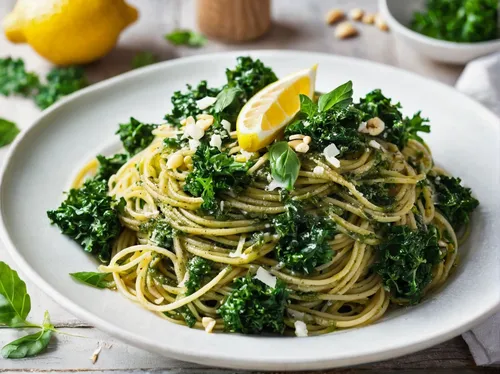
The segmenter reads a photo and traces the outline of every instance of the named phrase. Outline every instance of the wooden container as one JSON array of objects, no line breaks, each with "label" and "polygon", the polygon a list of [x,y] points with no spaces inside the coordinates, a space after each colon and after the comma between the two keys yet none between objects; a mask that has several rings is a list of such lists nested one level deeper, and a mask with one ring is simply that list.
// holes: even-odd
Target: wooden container
[{"label": "wooden container", "polygon": [[227,42],[243,42],[257,38],[261,36],[270,28],[271,22],[271,0],[197,0],[197,20],[199,30],[208,37]]}]

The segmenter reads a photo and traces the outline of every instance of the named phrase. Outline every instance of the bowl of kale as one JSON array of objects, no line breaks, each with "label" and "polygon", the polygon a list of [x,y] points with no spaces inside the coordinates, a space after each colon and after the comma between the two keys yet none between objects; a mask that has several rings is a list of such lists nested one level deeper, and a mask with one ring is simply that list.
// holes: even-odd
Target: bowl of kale
[{"label": "bowl of kale", "polygon": [[379,7],[381,12],[398,39],[420,53],[433,60],[455,64],[464,64],[476,58],[489,54],[500,51],[500,2],[496,0],[379,0]]}]

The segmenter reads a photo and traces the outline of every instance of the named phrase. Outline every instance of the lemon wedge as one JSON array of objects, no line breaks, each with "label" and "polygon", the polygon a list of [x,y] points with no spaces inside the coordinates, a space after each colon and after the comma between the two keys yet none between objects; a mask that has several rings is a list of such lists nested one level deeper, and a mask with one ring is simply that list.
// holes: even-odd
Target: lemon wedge
[{"label": "lemon wedge", "polygon": [[271,143],[277,137],[279,133],[300,110],[300,102],[299,95],[303,94],[312,99],[315,91],[315,80],[317,65],[315,65],[310,68],[301,70],[287,76],[267,86],[251,98],[243,107],[237,119],[237,135],[239,144],[242,149],[249,152],[255,152]]}]

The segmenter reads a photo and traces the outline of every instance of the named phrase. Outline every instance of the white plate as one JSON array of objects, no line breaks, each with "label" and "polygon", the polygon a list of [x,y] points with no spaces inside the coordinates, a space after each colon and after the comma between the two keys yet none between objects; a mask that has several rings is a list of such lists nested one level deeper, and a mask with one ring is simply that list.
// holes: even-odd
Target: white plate
[{"label": "white plate", "polygon": [[17,139],[5,166],[1,181],[1,232],[10,252],[25,274],[66,309],[97,327],[135,346],[178,359],[216,366],[252,369],[290,370],[313,369],[359,364],[406,354],[444,341],[465,331],[491,314],[500,303],[500,260],[499,256],[500,228],[499,120],[485,108],[449,87],[394,68],[359,60],[314,53],[274,51],[250,52],[274,68],[279,76],[319,63],[317,90],[327,91],[350,79],[354,82],[355,94],[360,95],[380,86],[388,96],[402,102],[408,114],[420,109],[432,119],[432,134],[426,137],[437,161],[472,187],[481,204],[473,219],[472,233],[466,245],[460,249],[461,261],[445,288],[420,305],[390,314],[383,320],[371,326],[310,338],[244,336],[233,334],[210,334],[169,323],[135,305],[115,292],[90,288],[73,282],[67,273],[94,270],[97,264],[74,243],[49,224],[46,211],[59,205],[75,171],[94,155],[116,141],[115,132],[118,124],[133,116],[145,121],[160,121],[170,107],[169,99],[174,90],[182,89],[185,84],[208,78],[211,85],[223,84],[225,68],[234,66],[236,57],[244,52],[207,55],[170,61],[132,72],[92,86],[62,101],[43,114],[27,132]]}]

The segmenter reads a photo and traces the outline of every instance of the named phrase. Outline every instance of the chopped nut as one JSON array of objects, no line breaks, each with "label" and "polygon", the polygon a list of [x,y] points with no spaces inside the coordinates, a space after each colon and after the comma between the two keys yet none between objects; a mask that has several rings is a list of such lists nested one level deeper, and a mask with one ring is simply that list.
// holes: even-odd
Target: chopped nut
[{"label": "chopped nut", "polygon": [[357,29],[348,21],[347,21],[340,23],[335,30],[335,37],[339,39],[345,39],[351,37],[356,36],[358,33]]},{"label": "chopped nut", "polygon": [[216,324],[216,322],[213,318],[209,317],[203,317],[202,320],[202,324],[205,328],[205,330],[207,333],[211,333],[213,330]]},{"label": "chopped nut", "polygon": [[333,9],[327,12],[325,19],[326,23],[330,25],[335,23],[345,18],[345,13],[340,9]]},{"label": "chopped nut", "polygon": [[302,142],[295,147],[295,151],[301,153],[307,153],[309,149],[309,145],[305,143]]},{"label": "chopped nut", "polygon": [[288,142],[288,145],[294,149],[300,144],[302,144],[302,140],[293,140]]},{"label": "chopped nut", "polygon": [[362,18],[362,22],[366,24],[373,24],[375,21],[375,16],[376,15],[367,13]]},{"label": "chopped nut", "polygon": [[295,135],[291,135],[289,138],[290,141],[295,140],[301,139],[300,140],[304,138],[304,135],[300,134],[293,134]]},{"label": "chopped nut", "polygon": [[375,17],[375,24],[380,30],[384,31],[388,31],[389,29],[388,25],[387,24],[384,19],[379,15],[381,14],[377,14]]},{"label": "chopped nut", "polygon": [[376,136],[380,134],[384,131],[385,127],[385,123],[378,117],[376,117],[369,119],[366,123],[364,122],[361,123],[358,129],[358,131],[364,133],[368,133],[369,135]]},{"label": "chopped nut", "polygon": [[312,140],[313,139],[309,136],[306,136],[302,139],[305,144],[310,144]]},{"label": "chopped nut", "polygon": [[206,117],[198,119],[195,124],[204,130],[206,130],[213,124],[214,120],[214,117],[210,115],[205,115]]},{"label": "chopped nut", "polygon": [[353,20],[358,21],[360,21],[362,18],[364,14],[364,12],[362,9],[358,8],[355,8],[350,11],[350,16]]},{"label": "chopped nut", "polygon": [[177,152],[169,156],[167,163],[167,168],[170,169],[176,169],[182,166],[184,162],[184,158],[181,153]]}]

